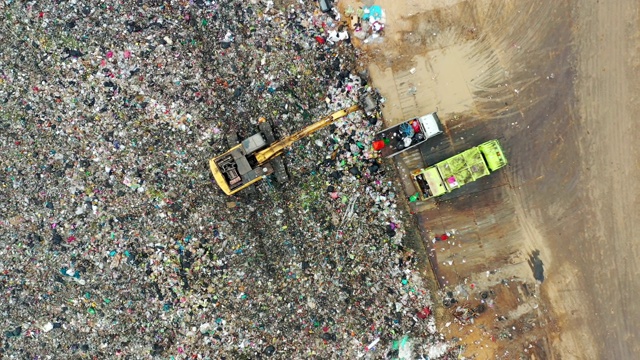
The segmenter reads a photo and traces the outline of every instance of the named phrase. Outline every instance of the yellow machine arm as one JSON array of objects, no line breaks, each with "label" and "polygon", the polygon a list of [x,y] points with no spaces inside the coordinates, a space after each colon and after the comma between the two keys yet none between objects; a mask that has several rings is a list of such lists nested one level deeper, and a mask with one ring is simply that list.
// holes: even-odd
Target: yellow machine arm
[{"label": "yellow machine arm", "polygon": [[348,108],[343,109],[325,117],[319,121],[314,123],[299,131],[287,137],[272,143],[269,147],[258,152],[255,155],[258,164],[263,164],[276,157],[282,154],[284,150],[300,139],[310,135],[327,126],[339,119],[360,109],[359,105],[354,105]]}]

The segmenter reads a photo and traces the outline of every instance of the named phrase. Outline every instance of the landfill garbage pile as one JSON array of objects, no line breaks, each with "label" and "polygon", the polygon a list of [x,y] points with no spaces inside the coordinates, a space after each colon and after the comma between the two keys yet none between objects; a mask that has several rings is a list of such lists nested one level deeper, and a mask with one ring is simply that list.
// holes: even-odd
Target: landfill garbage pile
[{"label": "landfill garbage pile", "polygon": [[364,44],[371,43],[378,43],[382,42],[382,36],[383,36],[386,23],[386,13],[379,5],[361,6],[356,10],[350,4],[345,11],[345,13],[351,20],[354,36],[358,39],[363,40]]},{"label": "landfill garbage pile", "polygon": [[229,359],[393,358],[409,347],[393,346],[396,339],[409,336],[412,354],[444,359],[457,357],[456,350],[437,333],[430,295],[414,266],[415,254],[403,247],[404,223],[393,167],[378,160],[370,143],[381,124],[378,112],[357,112],[295,145],[283,156],[292,181],[282,185],[268,178],[250,196],[226,197],[215,185],[207,166],[208,159],[227,150],[225,134],[237,130],[241,138],[255,133],[257,118],[268,117],[278,135],[286,136],[327,114],[355,103],[364,94],[377,94],[356,71],[357,51],[349,43],[336,13],[321,13],[313,2],[229,1],[187,1],[75,2],[5,2],[0,35],[0,147],[0,191],[2,314],[1,358],[38,359],[88,358]]}]

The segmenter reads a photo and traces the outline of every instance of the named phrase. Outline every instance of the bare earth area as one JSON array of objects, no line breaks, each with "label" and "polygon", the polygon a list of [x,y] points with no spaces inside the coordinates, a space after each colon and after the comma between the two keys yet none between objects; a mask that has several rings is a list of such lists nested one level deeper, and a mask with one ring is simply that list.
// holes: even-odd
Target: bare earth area
[{"label": "bare earth area", "polygon": [[[386,33],[379,43],[362,44],[373,80],[387,100],[384,115],[389,124],[437,110],[447,134],[429,141],[421,150],[398,157],[408,195],[414,191],[406,179],[407,170],[439,161],[491,138],[500,138],[510,163],[509,167],[433,202],[412,204],[422,235],[425,256],[429,258],[442,294],[453,293],[460,303],[470,306],[483,302],[490,306],[471,324],[459,324],[445,307],[439,310],[442,330],[465,347],[465,356],[480,359],[504,358],[559,359],[634,359],[640,352],[640,305],[635,300],[640,294],[637,233],[640,220],[638,184],[640,154],[634,140],[640,126],[634,115],[638,113],[640,59],[639,4],[634,1],[474,1],[376,1],[387,13]],[[362,3],[343,1],[340,7],[357,9]],[[449,232],[448,241],[433,241],[437,235]]]}]

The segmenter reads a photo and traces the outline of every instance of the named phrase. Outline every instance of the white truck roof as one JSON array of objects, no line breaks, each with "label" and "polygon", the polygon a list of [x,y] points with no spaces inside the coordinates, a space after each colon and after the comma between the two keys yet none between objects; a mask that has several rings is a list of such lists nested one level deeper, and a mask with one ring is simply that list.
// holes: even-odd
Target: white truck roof
[{"label": "white truck roof", "polygon": [[425,132],[425,138],[427,139],[432,137],[442,132],[439,127],[435,112],[433,113],[422,116],[418,119],[422,126]]}]

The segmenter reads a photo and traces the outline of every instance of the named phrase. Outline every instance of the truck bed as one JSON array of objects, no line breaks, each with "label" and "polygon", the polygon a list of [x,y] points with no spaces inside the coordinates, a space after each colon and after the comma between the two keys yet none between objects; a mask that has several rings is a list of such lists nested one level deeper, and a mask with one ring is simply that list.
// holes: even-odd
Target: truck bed
[{"label": "truck bed", "polygon": [[439,171],[441,175],[445,185],[449,191],[455,189],[489,174],[490,172],[479,148],[474,147],[470,149],[441,162],[435,165]]},{"label": "truck bed", "polygon": [[[441,133],[439,120],[435,112],[420,117],[409,119],[389,128],[383,130],[376,134],[375,139],[381,140],[385,140],[386,146],[380,150],[380,155],[384,157],[392,157],[402,152],[418,145],[430,138]],[[412,121],[418,121],[420,125],[420,131],[415,132],[411,137],[405,136],[401,130],[403,126],[411,126]]]},{"label": "truck bed", "polygon": [[[396,154],[401,152],[422,142],[426,140],[422,132],[414,134],[415,135],[411,138],[411,142],[408,147],[404,145],[404,137],[401,136],[399,129],[402,123],[379,133],[380,139],[388,139],[388,142],[384,148],[380,152],[381,156],[385,157],[389,157]],[[409,124],[409,121],[403,123]]]}]

